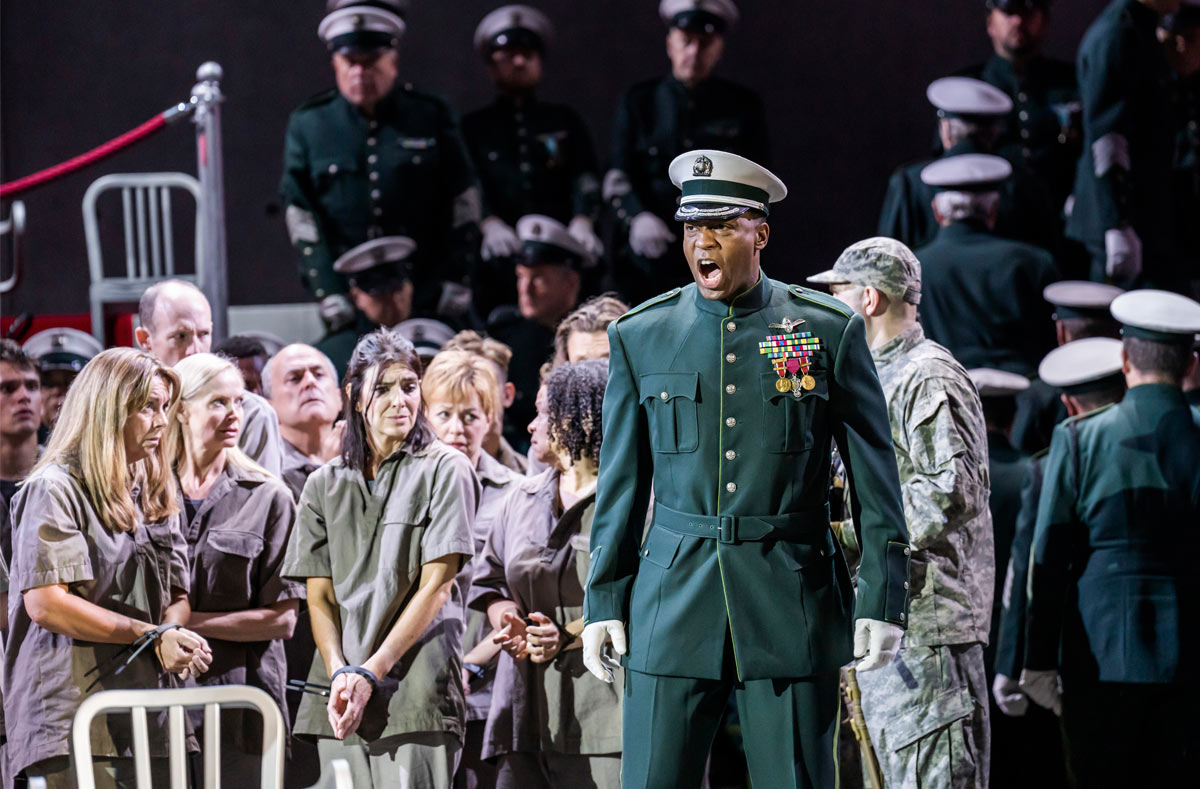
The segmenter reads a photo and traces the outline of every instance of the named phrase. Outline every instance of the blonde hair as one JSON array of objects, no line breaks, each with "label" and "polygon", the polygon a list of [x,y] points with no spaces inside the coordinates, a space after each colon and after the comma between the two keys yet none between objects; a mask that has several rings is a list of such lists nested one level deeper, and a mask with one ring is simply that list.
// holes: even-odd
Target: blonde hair
[{"label": "blonde hair", "polygon": [[491,337],[485,337],[472,330],[464,330],[452,337],[450,341],[443,346],[442,351],[467,351],[485,358],[496,366],[502,376],[507,377],[513,353],[509,346]]},{"label": "blonde hair", "polygon": [[49,443],[34,471],[49,465],[64,465],[83,486],[102,523],[112,530],[134,533],[138,522],[138,507],[148,522],[157,522],[178,513],[176,484],[162,449],[135,464],[132,473],[127,462],[123,430],[129,418],[148,403],[155,378],[162,377],[168,388],[168,408],[173,409],[178,400],[181,388],[177,374],[146,352],[131,348],[115,348],[103,351],[88,362],[70,387]]},{"label": "blonde hair", "polygon": [[489,421],[499,417],[498,385],[492,365],[484,356],[464,350],[451,350],[438,353],[427,368],[421,382],[423,399],[427,405],[439,396],[445,396],[448,400],[458,403],[469,402],[471,395],[476,395]]},{"label": "blonde hair", "polygon": [[[167,448],[166,456],[177,473],[190,464],[193,447],[191,434],[181,418],[186,406],[206,396],[211,392],[214,382],[223,373],[232,372],[244,386],[242,375],[236,365],[224,357],[209,353],[201,353],[189,356],[177,363],[174,369],[179,376],[181,395],[171,408],[166,444]],[[244,453],[238,446],[225,449],[225,460],[227,467],[234,467],[264,479],[274,476]]]}]

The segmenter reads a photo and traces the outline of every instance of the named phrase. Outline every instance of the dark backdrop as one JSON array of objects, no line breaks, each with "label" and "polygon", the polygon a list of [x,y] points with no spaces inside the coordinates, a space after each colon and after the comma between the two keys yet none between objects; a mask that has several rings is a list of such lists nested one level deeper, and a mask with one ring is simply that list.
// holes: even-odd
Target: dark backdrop
[{"label": "dark backdrop", "polygon": [[[310,95],[333,85],[329,60],[315,34],[324,0],[213,2],[145,0],[7,0],[0,7],[0,179],[8,182],[99,145],[189,95],[197,65],[212,58],[225,68],[223,121],[231,304],[302,301],[308,295],[299,285],[276,194],[287,113]],[[773,236],[764,266],[775,277],[792,281],[829,265],[844,246],[873,233],[888,174],[897,164],[926,155],[932,139],[933,112],[923,96],[927,82],[989,55],[982,0],[744,0],[742,22],[729,36],[719,74],[757,87],[765,98],[776,172],[790,188],[789,198],[772,211]],[[664,32],[652,0],[537,0],[557,24],[558,39],[549,54],[542,98],[572,104],[589,123],[602,159],[607,159],[610,118],[621,91],[634,82],[666,72]],[[173,170],[195,173],[194,132],[190,123],[173,126],[100,164],[27,193],[29,267],[19,287],[0,304],[1,311],[85,312],[88,275],[80,206],[86,185],[104,173]],[[460,113],[490,101],[490,85],[471,44],[474,27],[497,0],[413,0],[401,57],[401,79],[446,96]],[[1089,22],[1104,5],[1103,0],[1059,0],[1054,8],[1048,54],[1069,59]]]}]

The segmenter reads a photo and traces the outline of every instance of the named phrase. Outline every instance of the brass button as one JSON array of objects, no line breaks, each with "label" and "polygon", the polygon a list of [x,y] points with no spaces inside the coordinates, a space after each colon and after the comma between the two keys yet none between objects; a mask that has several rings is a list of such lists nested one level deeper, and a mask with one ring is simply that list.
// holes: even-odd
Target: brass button
[{"label": "brass button", "polygon": [[726,324],[726,329],[728,332],[732,332],[736,331],[737,326],[735,322],[731,321]]},{"label": "brass button", "polygon": [[311,256],[313,253],[313,248],[311,247],[305,247],[304,250],[304,254],[307,256]]},{"label": "brass button", "polygon": [[736,492],[737,486],[735,482],[730,482],[726,484],[726,490],[731,493]]},{"label": "brass button", "polygon": [[726,427],[734,427],[736,424],[736,419],[733,417],[728,417],[725,421]]},{"label": "brass button", "polygon": [[415,165],[419,165],[422,161],[421,155],[417,154],[412,157],[411,161]]},{"label": "brass button", "polygon": [[317,289],[315,292],[316,297],[319,298],[323,298],[325,295],[325,291],[322,289]]},{"label": "brass button", "polygon": [[1022,102],[1026,102],[1028,99],[1027,94],[1023,92],[1018,92],[1018,101]]},{"label": "brass button", "polygon": [[643,555],[648,557],[649,553],[649,550],[645,550]]},{"label": "brass button", "polygon": [[664,391],[660,395],[661,399],[665,401],[669,399],[669,397],[668,393]]},{"label": "brass button", "polygon": [[373,189],[370,193],[371,199],[377,200],[381,197],[381,193],[379,189]]},{"label": "brass button", "polygon": [[377,181],[379,178],[379,173],[376,171],[371,171],[369,174],[369,181]]},{"label": "brass button", "polygon": [[736,457],[736,451],[732,450],[727,450],[725,453],[725,459],[733,461]]},{"label": "brass button", "polygon": [[1028,111],[1021,110],[1018,116],[1021,121],[1027,121],[1029,117]]},{"label": "brass button", "polygon": [[311,267],[308,271],[308,275],[311,277],[315,277],[319,274],[318,273],[317,269]]},{"label": "brass button", "polygon": [[329,174],[336,174],[338,171],[338,165],[334,163],[329,165],[328,170]]},{"label": "brass button", "polygon": [[725,388],[726,394],[732,394],[736,392],[736,385],[732,384],[728,384]]},{"label": "brass button", "polygon": [[909,556],[911,553],[911,548],[909,547],[905,547],[904,550],[904,555]]},{"label": "brass button", "polygon": [[375,164],[378,158],[376,154],[370,154],[367,159],[369,164]]},{"label": "brass button", "polygon": [[372,146],[376,145],[376,138],[372,136],[373,137],[368,137],[366,141],[368,146]]},{"label": "brass button", "polygon": [[737,357],[735,353],[730,353],[726,355],[725,359],[728,363],[732,363],[736,362]]},{"label": "brass button", "polygon": [[899,616],[899,620],[903,622],[904,620],[905,622],[905,615],[904,613],[900,613]]},{"label": "brass button", "polygon": [[903,588],[907,590],[911,587],[908,581],[904,581]]}]

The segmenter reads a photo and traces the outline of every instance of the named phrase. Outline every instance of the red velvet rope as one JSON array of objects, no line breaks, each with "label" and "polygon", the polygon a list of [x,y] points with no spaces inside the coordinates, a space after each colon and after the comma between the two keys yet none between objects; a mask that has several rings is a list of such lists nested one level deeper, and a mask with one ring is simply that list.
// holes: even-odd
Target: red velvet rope
[{"label": "red velvet rope", "polygon": [[83,154],[33,174],[8,183],[0,184],[0,199],[19,193],[92,164],[163,128],[167,122],[161,113],[137,127]]}]

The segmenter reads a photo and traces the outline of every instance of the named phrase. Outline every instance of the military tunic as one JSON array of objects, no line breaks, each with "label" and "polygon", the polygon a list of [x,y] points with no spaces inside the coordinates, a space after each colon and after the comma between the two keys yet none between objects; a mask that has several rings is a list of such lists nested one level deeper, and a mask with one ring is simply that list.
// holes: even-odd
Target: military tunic
[{"label": "military tunic", "polygon": [[442,99],[415,90],[410,84],[399,84],[376,105],[374,117],[367,117],[335,90],[317,95],[292,113],[288,124],[280,192],[286,208],[290,238],[300,257],[300,275],[317,300],[349,290],[345,278],[333,271],[333,263],[343,252],[374,237],[405,234],[416,241],[419,259],[414,271],[414,308],[419,314],[436,308],[442,281],[459,281],[469,270],[475,251],[475,226],[480,217],[477,180],[452,110]]},{"label": "military tunic", "polygon": [[[68,755],[72,720],[82,700],[101,690],[169,687],[177,685],[174,676],[163,671],[152,649],[145,650],[120,674],[103,677],[92,690],[87,689],[97,674],[88,672],[109,662],[128,645],[84,642],[50,632],[32,621],[23,602],[25,590],[62,583],[84,600],[155,625],[161,623],[174,595],[188,590],[187,548],[176,517],[150,524],[140,517],[133,533],[110,530],[100,519],[83,487],[64,466],[50,465],[31,474],[12,502],[14,550],[10,582],[9,629],[4,658],[5,714],[10,774],[14,776],[36,763]],[[130,718],[113,715],[105,726],[92,727],[91,744],[94,757],[132,757],[133,735]],[[167,757],[167,710],[150,717],[151,757]]]},{"label": "military tunic", "polygon": [[997,146],[1001,154],[1031,169],[1043,178],[1050,187],[1055,207],[1060,209],[1073,188],[1075,167],[1081,151],[1080,111],[1079,92],[1073,63],[1036,55],[1016,66],[1013,61],[994,53],[986,62],[961,70],[958,75],[981,80],[1005,92],[1013,102],[1006,129]]},{"label": "military tunic", "polygon": [[994,552],[994,579],[991,622],[985,660],[990,675],[994,673],[995,655],[1003,609],[1004,590],[1010,557],[1022,504],[1022,493],[1031,463],[1030,457],[1014,447],[1003,433],[988,431],[988,449],[990,486],[989,507],[992,516]]},{"label": "military tunic", "polygon": [[[765,782],[776,769],[796,776],[803,786],[833,781],[832,748],[836,670],[851,659],[851,619],[863,617],[906,625],[908,543],[882,393],[866,346],[862,319],[825,294],[776,282],[762,275],[756,285],[728,303],[703,299],[692,284],[632,310],[608,328],[611,353],[603,419],[604,437],[585,611],[587,621],[616,620],[627,623],[624,776],[625,785],[685,785],[697,775],[712,736],[736,679],[747,748],[763,746],[749,758],[753,782]],[[853,505],[865,547],[856,602],[844,561],[829,530],[828,493],[831,442],[836,439],[857,494]],[[784,318],[795,319],[822,344],[809,369],[814,385],[797,396],[777,390],[778,377],[758,347]],[[699,711],[687,731],[666,720],[676,708],[665,702],[652,720],[649,694],[662,691],[684,702],[703,692],[716,707]],[[656,499],[653,522],[643,545],[646,516],[652,490]],[[783,677],[790,692],[775,690]]]},{"label": "military tunic", "polygon": [[990,510],[987,435],[978,395],[966,372],[943,347],[925,338],[921,325],[916,324],[872,351],[886,399],[911,546],[909,625],[895,663],[858,675],[863,709],[888,786],[932,785],[986,787],[989,755],[988,691],[981,645],[987,644],[994,580],[994,543]]},{"label": "military tunic", "polygon": [[[1169,184],[1174,143],[1174,125],[1168,91],[1169,67],[1156,36],[1157,13],[1137,0],[1113,0],[1087,29],[1078,51],[1077,66],[1083,110],[1084,146],[1076,172],[1073,210],[1067,221],[1067,235],[1084,243],[1092,254],[1092,280],[1105,280],[1104,231],[1130,224],[1142,242],[1143,275],[1132,284],[1162,287],[1173,282],[1174,211]],[[1124,161],[1097,178],[1093,144],[1115,133],[1124,139]]]},{"label": "military tunic", "polygon": [[[1060,205],[1054,204],[1048,184],[1038,175],[1019,162],[1015,162],[1012,173],[999,189],[1000,195],[994,232],[1000,236],[1053,250],[1057,248],[1061,234]],[[878,235],[897,239],[914,250],[933,241],[936,237],[939,227],[931,204],[938,189],[921,181],[921,171],[937,159],[927,159],[898,168],[889,179],[878,224]],[[988,152],[967,139],[943,153],[942,157]]]},{"label": "military tunic", "polygon": [[[306,594],[302,584],[280,578],[280,569],[297,510],[287,486],[275,479],[265,479],[227,464],[193,515],[182,525],[189,552],[190,586],[189,601],[193,612],[217,613],[267,607],[287,600],[301,600]],[[287,723],[286,670],[283,640],[231,641],[208,638],[214,657],[208,671],[192,683],[197,685],[248,684],[270,693],[283,712]],[[244,753],[261,753],[262,746],[254,717],[235,709],[222,714],[222,746]],[[203,714],[193,714],[193,725],[202,726]]]},{"label": "military tunic", "polygon": [[[566,640],[565,625],[582,617],[590,535],[595,509],[595,494],[586,496],[561,513],[557,511],[559,472],[549,469],[538,476],[522,479],[511,486],[494,520],[488,540],[477,565],[472,605],[482,611],[499,598],[515,601],[523,615],[539,611],[554,621]],[[520,752],[586,755],[620,755],[621,683],[602,683],[583,667],[581,649],[563,650],[550,663],[516,662],[506,653],[501,654],[485,739],[484,758]]]},{"label": "military tunic", "polygon": [[[610,168],[604,179],[603,195],[624,234],[631,220],[642,211],[649,211],[672,227],[679,192],[668,177],[668,166],[676,156],[692,149],[714,149],[741,155],[767,167],[771,161],[764,109],[760,96],[752,90],[715,76],[690,89],[671,75],[633,85],[622,97],[618,106],[611,137]],[[618,284],[628,303],[639,302],[686,281],[688,271],[669,254],[657,260],[647,260],[629,251],[616,272]]]},{"label": "military tunic", "polygon": [[1056,429],[1045,467],[1032,550],[1025,669],[1061,671],[1064,725],[1076,779],[1089,786],[1166,785],[1197,767],[1189,716],[1200,696],[1190,659],[1199,647],[1190,613],[1200,604],[1200,582],[1190,564],[1200,544],[1200,415],[1188,406],[1179,388],[1164,384],[1143,384],[1129,388],[1122,402],[1067,421]]},{"label": "military tunic", "polygon": [[945,346],[964,367],[993,367],[1025,375],[1033,374],[1044,355],[1055,346],[1052,306],[1041,297],[1045,286],[1059,279],[1052,257],[1046,251],[1027,244],[997,237],[977,221],[968,220],[941,227],[932,243],[914,251],[923,268],[920,318],[929,338]]},{"label": "military tunic", "polygon": [[[298,515],[284,563],[283,576],[295,578],[326,577],[332,580],[340,617],[342,653],[349,665],[360,665],[377,650],[395,624],[418,581],[422,565],[450,554],[473,555],[471,524],[480,492],[466,455],[435,441],[419,452],[400,451],[383,461],[371,487],[360,472],[347,468],[339,457],[312,473],[302,495]],[[413,733],[447,733],[461,739],[465,706],[461,681],[462,598],[457,584],[451,599],[437,614],[417,643],[398,661],[371,696],[358,731],[343,742],[348,746],[362,745]],[[332,738],[324,698],[305,694],[294,727],[296,734]],[[329,685],[329,675],[319,652],[314,655],[307,681]]]}]

